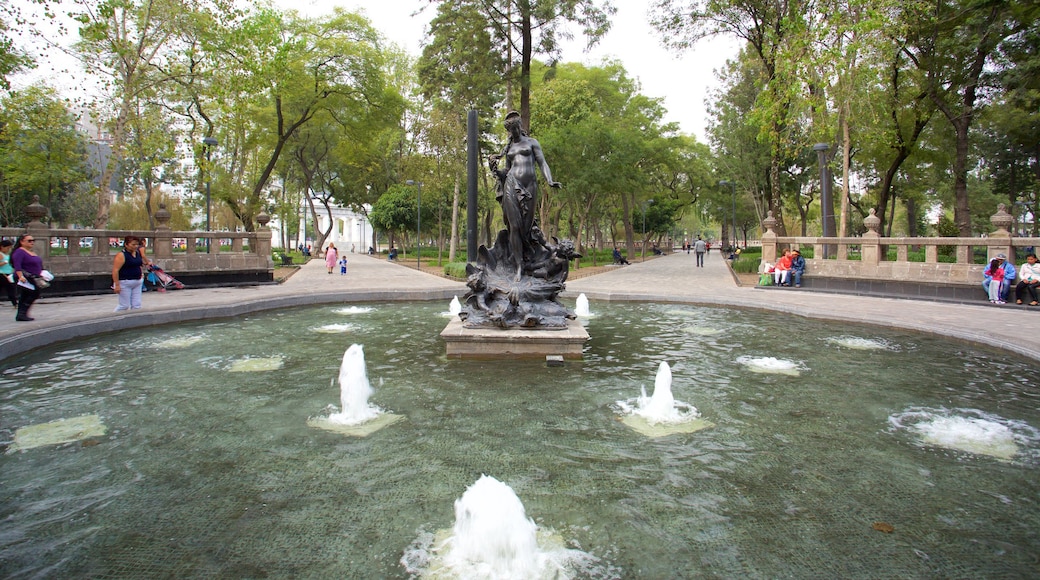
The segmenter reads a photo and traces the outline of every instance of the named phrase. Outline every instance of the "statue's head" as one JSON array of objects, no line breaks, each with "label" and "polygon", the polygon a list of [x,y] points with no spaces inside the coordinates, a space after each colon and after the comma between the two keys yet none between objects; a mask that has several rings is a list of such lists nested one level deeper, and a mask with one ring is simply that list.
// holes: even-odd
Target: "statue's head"
[{"label": "statue's head", "polygon": [[510,111],[506,116],[504,122],[505,127],[508,131],[512,132],[514,128],[520,128],[522,124],[520,114],[516,111]]}]

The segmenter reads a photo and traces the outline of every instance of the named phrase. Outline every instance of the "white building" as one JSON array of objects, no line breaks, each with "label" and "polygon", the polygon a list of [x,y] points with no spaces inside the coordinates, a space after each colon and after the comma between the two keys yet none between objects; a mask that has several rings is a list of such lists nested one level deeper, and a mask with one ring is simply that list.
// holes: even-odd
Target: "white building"
[{"label": "white building", "polygon": [[[365,215],[343,207],[331,206],[331,229],[325,242],[326,246],[330,242],[334,243],[340,252],[363,253],[373,244],[373,230]],[[305,247],[314,243],[313,237],[303,237],[309,232],[324,232],[329,229],[330,222],[329,215],[322,211],[318,211],[318,223],[315,229],[310,222],[309,207],[300,213],[300,221],[296,238],[292,243],[294,248]],[[274,215],[269,225],[273,233],[272,241],[273,247],[282,247],[282,225]],[[322,248],[312,248],[312,252],[316,255]],[[366,212],[371,210],[371,205],[364,205]]]}]

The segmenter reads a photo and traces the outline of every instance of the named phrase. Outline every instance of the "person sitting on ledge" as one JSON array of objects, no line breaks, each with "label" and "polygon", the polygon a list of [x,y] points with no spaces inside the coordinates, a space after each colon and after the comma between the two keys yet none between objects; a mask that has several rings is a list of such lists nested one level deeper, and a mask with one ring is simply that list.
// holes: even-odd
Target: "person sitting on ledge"
[{"label": "person sitting on ledge", "polygon": [[791,253],[791,266],[788,276],[793,278],[794,287],[801,288],[801,279],[804,274],[806,264],[800,253],[800,250],[794,249]]},{"label": "person sitting on ledge", "polygon": [[619,265],[628,265],[631,263],[624,258],[617,247],[614,247],[613,252],[613,258],[614,264]]},{"label": "person sitting on ledge", "polygon": [[789,286],[790,284],[789,272],[791,268],[792,259],[790,250],[784,250],[783,255],[777,262],[774,267],[774,286]]},{"label": "person sitting on ledge", "polygon": [[388,261],[392,261],[396,260],[398,253],[396,248],[392,246],[389,250],[388,255]]},{"label": "person sitting on ledge", "polygon": [[1037,289],[1040,288],[1040,265],[1035,254],[1031,253],[1026,256],[1026,264],[1022,265],[1019,271],[1019,281],[1015,287],[1016,303],[1023,304],[1023,294],[1027,291],[1031,299],[1029,306],[1038,306],[1039,302]]},{"label": "person sitting on ledge", "polygon": [[[1007,261],[1007,256],[1002,253],[997,255],[995,259],[999,261],[999,268],[1002,270],[1003,278],[1000,283],[999,300],[1006,301],[1008,297],[1011,284],[1015,279],[1017,274],[1014,265]],[[984,272],[984,278],[981,285],[989,296],[989,291],[990,281],[994,278],[990,275]]]}]

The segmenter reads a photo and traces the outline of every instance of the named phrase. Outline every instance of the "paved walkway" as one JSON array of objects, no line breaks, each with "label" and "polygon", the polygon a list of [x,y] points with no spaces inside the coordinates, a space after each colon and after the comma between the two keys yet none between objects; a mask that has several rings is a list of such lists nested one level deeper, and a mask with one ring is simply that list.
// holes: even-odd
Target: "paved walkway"
[{"label": "paved walkway", "polygon": [[[991,307],[980,292],[979,305],[969,305],[819,293],[795,289],[759,289],[737,286],[718,251],[708,254],[704,268],[695,268],[694,254],[677,253],[567,282],[566,299],[584,292],[590,300],[657,301],[771,310],[800,316],[913,330],[1004,349],[1040,361],[1040,333],[1030,330],[1036,317],[1016,307]],[[465,285],[366,255],[350,254],[349,275],[327,274],[322,260],[312,260],[282,284],[229,288],[190,289],[145,293],[143,310],[114,313],[115,295],[50,298],[44,297],[32,308],[33,322],[14,322],[14,308],[0,305],[0,351],[0,360],[48,344],[94,334],[144,326],[215,317],[240,315],[255,311],[314,304],[390,300],[449,300],[466,292]]]}]

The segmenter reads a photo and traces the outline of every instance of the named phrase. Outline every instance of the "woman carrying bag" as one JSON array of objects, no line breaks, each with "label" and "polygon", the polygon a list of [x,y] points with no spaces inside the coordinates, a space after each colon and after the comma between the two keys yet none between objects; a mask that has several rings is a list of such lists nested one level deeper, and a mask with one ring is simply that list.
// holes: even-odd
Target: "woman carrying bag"
[{"label": "woman carrying bag", "polygon": [[33,250],[35,240],[31,234],[22,234],[17,241],[15,250],[11,253],[11,263],[13,267],[16,280],[20,288],[20,294],[17,307],[16,321],[31,321],[35,319],[27,315],[33,303],[40,297],[41,289],[36,279],[42,275],[43,269],[42,259]]}]

